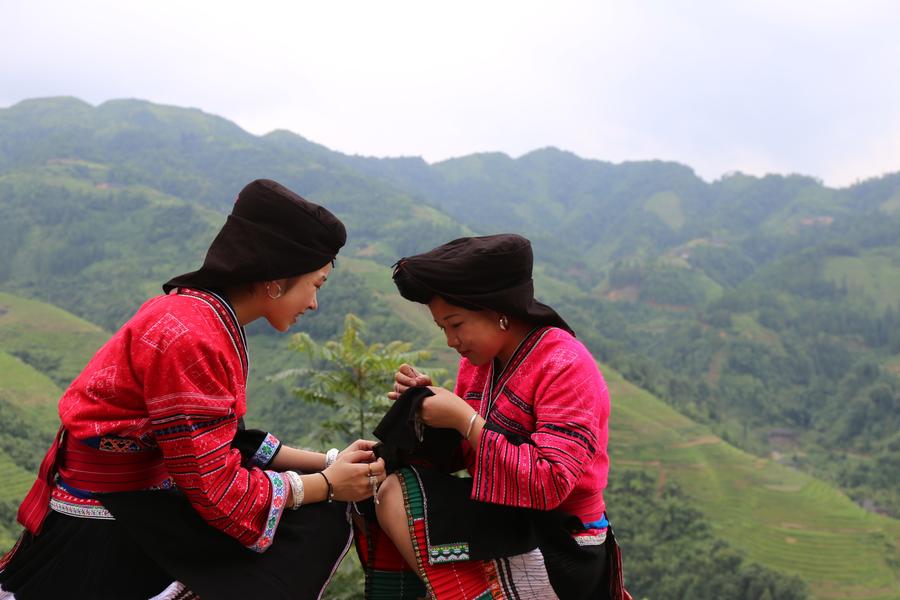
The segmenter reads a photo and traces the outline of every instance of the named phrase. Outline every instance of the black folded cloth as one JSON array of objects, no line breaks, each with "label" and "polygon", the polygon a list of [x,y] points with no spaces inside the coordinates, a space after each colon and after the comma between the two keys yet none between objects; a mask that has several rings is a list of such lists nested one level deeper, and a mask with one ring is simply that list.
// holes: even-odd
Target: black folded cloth
[{"label": "black folded cloth", "polygon": [[456,430],[430,427],[423,423],[419,415],[419,411],[425,398],[434,395],[432,391],[426,387],[411,387],[400,396],[386,413],[374,430],[374,436],[382,442],[374,448],[376,456],[384,459],[388,473],[392,473],[407,465],[427,465],[439,471],[452,472],[462,467],[459,455],[462,437]]}]

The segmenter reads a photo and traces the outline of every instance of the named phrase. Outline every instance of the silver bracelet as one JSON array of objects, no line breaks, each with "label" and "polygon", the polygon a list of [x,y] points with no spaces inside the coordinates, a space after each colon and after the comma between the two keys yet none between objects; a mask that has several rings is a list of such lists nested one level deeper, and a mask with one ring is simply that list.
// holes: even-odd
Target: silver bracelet
[{"label": "silver bracelet", "polygon": [[293,503],[289,508],[293,510],[299,509],[303,502],[305,493],[303,481],[298,473],[294,471],[285,471],[285,473],[288,477],[293,497]]},{"label": "silver bracelet", "polygon": [[466,441],[468,441],[474,425],[475,421],[478,416],[478,412],[476,410],[470,418],[468,423],[468,427],[465,436]]},{"label": "silver bracelet", "polygon": [[325,458],[325,468],[327,468],[334,464],[337,459],[339,452],[338,448],[332,448],[327,451]]}]

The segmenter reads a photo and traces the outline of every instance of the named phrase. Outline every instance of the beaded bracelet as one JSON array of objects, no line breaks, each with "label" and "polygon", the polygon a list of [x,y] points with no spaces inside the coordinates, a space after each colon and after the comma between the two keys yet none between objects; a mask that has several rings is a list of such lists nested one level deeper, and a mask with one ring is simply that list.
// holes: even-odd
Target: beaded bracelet
[{"label": "beaded bracelet", "polygon": [[332,484],[328,478],[323,471],[317,472],[325,479],[327,486],[327,502],[331,504],[334,500],[334,489]]}]

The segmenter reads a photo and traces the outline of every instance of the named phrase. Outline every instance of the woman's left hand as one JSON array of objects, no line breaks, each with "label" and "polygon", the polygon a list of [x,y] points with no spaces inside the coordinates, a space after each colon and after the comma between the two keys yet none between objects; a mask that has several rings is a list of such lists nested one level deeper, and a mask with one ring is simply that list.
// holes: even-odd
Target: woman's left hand
[{"label": "woman's left hand", "polygon": [[459,431],[467,425],[467,421],[471,417],[473,410],[463,399],[444,388],[429,386],[434,395],[427,397],[423,400],[420,412],[423,421],[431,427],[455,429]]}]

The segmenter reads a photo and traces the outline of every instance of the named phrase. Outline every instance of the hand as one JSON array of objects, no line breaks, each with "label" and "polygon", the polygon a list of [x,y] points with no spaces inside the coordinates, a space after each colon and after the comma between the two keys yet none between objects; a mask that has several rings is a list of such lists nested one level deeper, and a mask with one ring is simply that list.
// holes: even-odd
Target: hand
[{"label": "hand", "polygon": [[[323,471],[333,487],[335,500],[344,501],[359,501],[372,497],[377,489],[377,485],[384,481],[386,474],[385,465],[383,459],[374,460],[374,453],[368,450],[348,450],[338,457],[335,463]],[[372,485],[374,478],[375,486]]]},{"label": "hand", "polygon": [[392,400],[398,399],[402,393],[411,387],[415,387],[430,386],[434,384],[428,375],[418,372],[413,366],[403,363],[395,374],[394,379],[395,380],[393,390],[387,394],[388,398]]},{"label": "hand", "polygon": [[371,451],[378,442],[367,440],[360,439],[355,441],[348,446],[338,454],[338,459],[346,453],[355,451],[359,450],[366,451]]},{"label": "hand", "polygon": [[423,422],[432,427],[454,429],[463,433],[474,410],[463,399],[444,388],[428,386],[435,395],[424,398],[420,411]]}]

